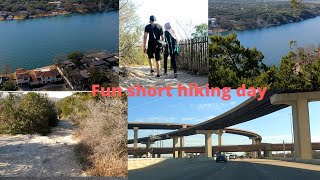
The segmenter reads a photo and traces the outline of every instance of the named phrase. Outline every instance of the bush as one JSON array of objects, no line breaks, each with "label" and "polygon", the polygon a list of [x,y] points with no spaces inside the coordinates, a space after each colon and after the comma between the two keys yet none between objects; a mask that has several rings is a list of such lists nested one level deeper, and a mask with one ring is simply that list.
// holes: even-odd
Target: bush
[{"label": "bush", "polygon": [[1,133],[18,134],[36,133],[45,134],[49,133],[51,128],[57,125],[57,115],[55,106],[53,102],[44,95],[36,93],[29,93],[24,95],[18,94],[9,94],[0,100],[0,113]]},{"label": "bush", "polygon": [[127,102],[126,97],[110,98],[97,97],[93,98],[90,93],[78,93],[57,102],[57,104],[62,115],[67,117],[78,125],[79,129],[77,133],[81,143],[75,147],[75,153],[80,164],[81,163],[89,175],[94,176],[105,176],[122,177],[127,176]]},{"label": "bush", "polygon": [[126,102],[124,102],[119,98],[103,98],[102,100],[96,101],[91,101],[86,104],[89,111],[88,116],[81,123],[81,132],[82,144],[89,147],[92,151],[88,156],[88,164],[92,164],[93,166],[88,168],[89,175],[98,176],[127,176],[127,107]]}]

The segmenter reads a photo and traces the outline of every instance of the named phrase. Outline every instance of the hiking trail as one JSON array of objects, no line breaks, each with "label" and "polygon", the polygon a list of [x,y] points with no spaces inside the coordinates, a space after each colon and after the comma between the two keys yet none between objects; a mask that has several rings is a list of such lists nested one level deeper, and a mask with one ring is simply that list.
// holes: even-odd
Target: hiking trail
[{"label": "hiking trail", "polygon": [[58,126],[52,129],[52,132],[46,136],[34,135],[18,135],[12,136],[4,135],[0,135],[0,176],[25,176],[40,177],[63,176],[72,176],[76,177],[81,176],[85,176],[81,169],[81,165],[77,164],[74,154],[73,147],[79,142],[73,138],[74,126],[71,121],[59,121]]},{"label": "hiking trail", "polygon": [[133,87],[139,84],[144,87],[163,87],[170,86],[173,88],[177,88],[179,83],[183,86],[188,86],[192,83],[196,83],[200,86],[205,86],[208,82],[208,78],[207,76],[203,76],[186,73],[186,72],[178,69],[178,77],[174,79],[174,75],[173,70],[168,69],[168,75],[163,75],[163,69],[161,69],[161,77],[159,78],[156,77],[156,72],[152,75],[150,74],[150,70],[149,66],[135,66],[131,67],[127,67],[127,68],[129,72],[129,76],[127,77],[120,77],[121,87],[125,88],[129,87]]}]

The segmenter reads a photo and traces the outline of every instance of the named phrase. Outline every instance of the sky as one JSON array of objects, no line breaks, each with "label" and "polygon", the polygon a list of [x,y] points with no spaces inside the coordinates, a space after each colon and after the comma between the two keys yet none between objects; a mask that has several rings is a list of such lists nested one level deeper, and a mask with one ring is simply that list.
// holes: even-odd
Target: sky
[{"label": "sky", "polygon": [[[128,122],[145,122],[195,124],[208,120],[221,114],[235,107],[246,100],[248,98],[240,98],[235,95],[235,91],[231,92],[232,98],[230,101],[222,101],[221,98],[215,97],[152,97],[129,97],[128,103],[129,107]],[[283,139],[287,143],[292,143],[292,137],[291,130],[292,124],[291,107],[289,107],[257,119],[233,126],[232,127],[257,133],[262,136],[262,143],[282,143]],[[320,142],[320,117],[318,112],[320,108],[320,102],[311,102],[309,105],[309,110],[311,134],[311,138],[312,142]],[[249,138],[237,135],[223,134],[222,138],[223,142],[223,145],[232,145],[251,144],[251,140]],[[193,136],[185,137],[185,146],[204,146],[204,135],[195,135]],[[144,130],[139,130],[138,137],[143,137],[164,133],[170,131]],[[172,147],[172,140],[166,140],[162,142],[164,147]],[[133,140],[133,130],[128,130],[128,138]],[[213,145],[217,145],[217,135],[212,135]],[[160,146],[159,142],[152,146],[155,147]]]},{"label": "sky", "polygon": [[184,34],[183,29],[178,26],[177,21],[181,24],[189,24],[191,21],[192,27],[204,23],[208,23],[208,0],[198,0],[196,1],[182,0],[132,0],[130,0],[138,6],[137,12],[140,17],[142,23],[146,25],[149,23],[149,19],[150,15],[155,15],[159,24],[163,26],[165,23],[170,22],[172,27],[176,32],[181,39],[185,39],[186,37]]}]

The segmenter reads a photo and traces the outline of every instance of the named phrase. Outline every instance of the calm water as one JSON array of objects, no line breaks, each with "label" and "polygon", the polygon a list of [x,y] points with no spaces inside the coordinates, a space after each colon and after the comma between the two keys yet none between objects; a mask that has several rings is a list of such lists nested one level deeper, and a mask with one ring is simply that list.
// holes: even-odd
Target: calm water
[{"label": "calm water", "polygon": [[238,38],[244,46],[249,47],[255,47],[259,50],[262,51],[265,57],[264,62],[269,65],[272,64],[278,65],[280,63],[281,57],[287,54],[290,50],[290,46],[289,44],[291,40],[297,41],[297,45],[301,47],[313,44],[317,47],[320,42],[320,17],[314,18],[299,22],[282,25],[273,27],[256,29],[243,31],[237,31]]},{"label": "calm water", "polygon": [[117,52],[119,40],[118,35],[119,24],[118,20],[119,14],[117,10],[112,12],[108,12],[91,14],[78,14],[45,18],[41,18],[29,20],[0,22],[0,66],[7,64],[11,65],[11,71],[12,71],[19,67],[30,69],[49,65],[53,63],[55,57],[67,54],[76,50],[92,50],[96,49],[101,50],[107,50],[111,52]]}]

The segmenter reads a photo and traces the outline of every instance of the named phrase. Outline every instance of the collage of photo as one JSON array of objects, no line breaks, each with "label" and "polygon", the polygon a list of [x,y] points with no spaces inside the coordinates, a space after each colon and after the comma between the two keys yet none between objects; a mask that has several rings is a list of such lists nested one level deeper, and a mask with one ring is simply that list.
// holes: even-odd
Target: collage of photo
[{"label": "collage of photo", "polygon": [[69,179],[67,178],[122,180],[162,180],[263,179],[270,180],[277,179],[320,179],[320,0],[200,0],[194,1],[172,0],[0,0],[0,179],[20,178]]}]

